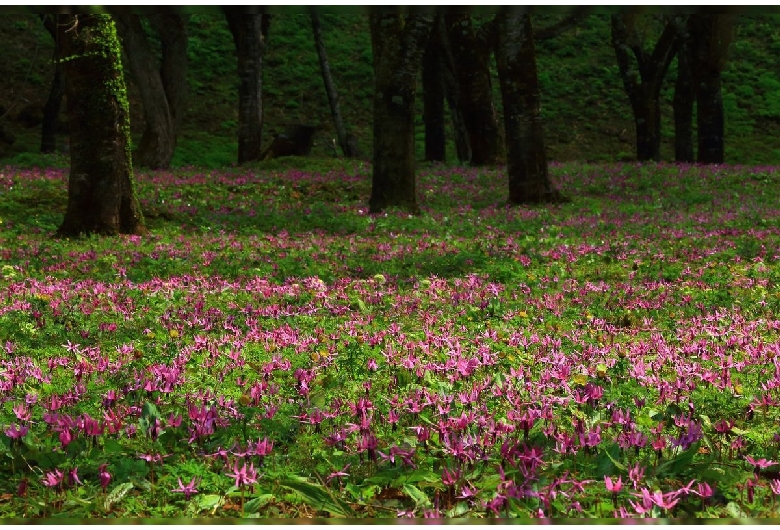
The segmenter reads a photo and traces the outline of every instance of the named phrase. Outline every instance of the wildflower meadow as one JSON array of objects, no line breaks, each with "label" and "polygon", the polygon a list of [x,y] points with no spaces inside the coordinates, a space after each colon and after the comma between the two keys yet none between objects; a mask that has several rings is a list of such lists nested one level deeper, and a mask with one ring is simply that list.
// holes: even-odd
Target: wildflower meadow
[{"label": "wildflower meadow", "polygon": [[366,213],[371,171],[366,163],[300,161],[304,170],[282,164],[208,171],[190,168],[136,175],[149,236],[53,238],[67,203],[65,170],[3,168],[0,178],[0,517],[521,518],[644,518],[777,517],[780,488],[780,169],[772,167],[556,164],[550,168],[554,182],[572,202],[546,207],[507,207],[503,171],[426,165],[418,174],[421,215]]}]

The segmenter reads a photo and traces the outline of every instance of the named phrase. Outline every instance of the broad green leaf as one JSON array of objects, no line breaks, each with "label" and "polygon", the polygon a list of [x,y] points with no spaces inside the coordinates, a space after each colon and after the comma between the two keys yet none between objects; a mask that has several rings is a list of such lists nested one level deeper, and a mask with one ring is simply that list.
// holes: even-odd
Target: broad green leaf
[{"label": "broad green leaf", "polygon": [[726,509],[733,518],[739,519],[743,519],[749,516],[734,502],[732,501],[727,504]]},{"label": "broad green leaf", "polygon": [[201,510],[207,510],[214,509],[221,505],[223,501],[223,496],[216,494],[206,494],[198,496],[198,508]]},{"label": "broad green leaf", "polygon": [[425,493],[415,486],[411,484],[404,484],[401,489],[406,494],[415,502],[416,506],[421,507],[419,506],[428,507],[431,505],[431,501]]},{"label": "broad green leaf", "polygon": [[310,483],[303,478],[297,477],[295,478],[282,481],[279,485],[296,493],[300,496],[304,503],[319,511],[325,511],[343,517],[349,517],[354,515],[354,512],[348,504],[332,495],[322,486]]},{"label": "broad green leaf", "polygon": [[134,488],[134,484],[130,482],[126,482],[116,486],[107,496],[104,502],[104,509],[107,511],[111,509],[112,505],[120,501],[128,492]]},{"label": "broad green leaf", "polygon": [[274,495],[269,493],[263,493],[265,494],[260,494],[250,499],[245,503],[244,508],[245,512],[250,513],[254,513],[274,499]]}]

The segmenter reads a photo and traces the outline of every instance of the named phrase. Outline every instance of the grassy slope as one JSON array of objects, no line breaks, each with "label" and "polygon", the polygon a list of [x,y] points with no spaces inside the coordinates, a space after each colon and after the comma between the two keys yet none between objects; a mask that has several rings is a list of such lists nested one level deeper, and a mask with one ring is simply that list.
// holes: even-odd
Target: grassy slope
[{"label": "grassy slope", "polygon": [[[539,65],[550,157],[555,160],[602,160],[630,159],[633,152],[633,123],[609,42],[609,21],[607,16],[592,16],[578,28],[555,39],[539,43]],[[780,40],[772,28],[777,27],[778,15],[743,16],[724,78],[724,95],[727,123],[727,161],[737,163],[777,163],[780,152],[774,140],[780,132],[780,83],[775,56],[780,48]],[[190,99],[186,121],[174,164],[219,166],[231,163],[235,158],[236,92],[232,40],[221,17],[195,14],[190,27]],[[307,15],[278,15],[271,27],[265,73],[266,141],[288,123],[304,122],[322,125],[314,150],[316,155],[333,156],[330,141],[334,136]],[[5,80],[0,103],[7,110],[1,124],[18,138],[12,147],[0,146],[0,155],[7,159],[25,151],[37,151],[40,127],[25,128],[14,119],[26,105],[39,106],[45,102],[51,75],[49,61],[52,51],[51,40],[34,17],[8,16],[0,20],[0,79]],[[324,15],[323,26],[332,70],[339,88],[345,122],[358,135],[363,153],[370,154],[372,77],[370,43],[365,19],[359,15]],[[674,64],[665,89],[664,159],[672,159],[671,99]],[[539,25],[554,22],[554,15],[538,16],[536,21]],[[134,122],[136,131],[142,122],[136,105]]]}]

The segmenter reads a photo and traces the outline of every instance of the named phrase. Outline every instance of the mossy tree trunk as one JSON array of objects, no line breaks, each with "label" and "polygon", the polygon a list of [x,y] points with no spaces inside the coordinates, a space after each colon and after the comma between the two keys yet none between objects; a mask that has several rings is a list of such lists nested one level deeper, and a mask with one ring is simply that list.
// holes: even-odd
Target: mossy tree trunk
[{"label": "mossy tree trunk", "polygon": [[553,186],[549,178],[541,115],[540,96],[532,25],[530,15],[511,10],[496,16],[496,57],[502,97],[506,138],[509,203],[514,204],[552,202],[560,202],[565,199]]},{"label": "mossy tree trunk", "polygon": [[60,66],[63,74],[69,121],[71,166],[68,187],[68,205],[64,220],[58,231],[59,236],[75,236],[92,233],[113,235],[118,233],[139,235],[145,233],[144,220],[135,192],[130,150],[129,123],[129,111],[119,42],[113,19],[107,15],[60,15],[58,19],[57,36]]},{"label": "mossy tree trunk", "polygon": [[137,165],[154,169],[165,169],[169,167],[175,151],[178,121],[180,121],[183,107],[187,59],[186,19],[178,15],[155,15],[155,17],[165,17],[165,21],[157,21],[162,44],[162,61],[159,62],[142,25],[140,15],[126,14],[116,14],[115,18],[118,31],[124,45],[129,66],[138,85],[144,109],[145,127],[140,141],[135,151],[135,160]]},{"label": "mossy tree trunk", "polygon": [[237,56],[239,81],[238,124],[238,164],[260,159],[262,152],[261,148],[263,119],[263,100],[262,96],[263,78],[262,74],[265,44],[270,22],[270,15],[262,14],[241,14],[227,13],[226,18],[235,43]]},{"label": "mossy tree trunk", "polygon": [[373,168],[370,212],[378,213],[389,207],[397,207],[414,214],[419,212],[416,194],[414,134],[414,118],[417,75],[421,68],[422,58],[433,22],[433,16],[421,14],[404,15],[380,13],[371,13],[370,20],[375,79],[373,106]]},{"label": "mossy tree trunk", "polygon": [[611,30],[612,42],[616,55],[621,77],[633,111],[636,129],[636,142],[637,160],[642,161],[652,160],[659,161],[661,157],[660,93],[663,81],[679,44],[677,19],[671,19],[665,24],[662,34],[651,52],[647,52],[637,27],[639,15],[622,14],[611,16]]},{"label": "mossy tree trunk", "polygon": [[500,141],[498,120],[492,98],[492,88],[489,68],[492,31],[481,31],[474,23],[470,15],[462,14],[449,14],[444,17],[452,53],[455,59],[460,97],[459,104],[465,126],[468,132],[471,155],[471,166],[484,166],[498,163],[500,156]]}]

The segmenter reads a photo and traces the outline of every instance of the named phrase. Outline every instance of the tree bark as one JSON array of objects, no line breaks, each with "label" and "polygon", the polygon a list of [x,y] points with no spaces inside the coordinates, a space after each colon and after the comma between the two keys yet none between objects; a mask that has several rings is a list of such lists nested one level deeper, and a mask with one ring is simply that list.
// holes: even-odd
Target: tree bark
[{"label": "tree bark", "polygon": [[135,154],[136,165],[153,169],[167,169],[173,157],[176,143],[175,124],[170,104],[167,97],[157,61],[141,24],[140,15],[126,14],[117,14],[115,18],[118,31],[123,43],[130,68],[137,82],[143,105],[145,122],[145,127]]},{"label": "tree bark", "polygon": [[60,63],[64,79],[70,128],[70,147],[71,163],[68,190],[68,205],[64,220],[58,231],[59,236],[76,236],[89,233],[108,234],[145,234],[143,216],[135,193],[130,150],[128,102],[121,60],[121,50],[113,20],[107,15],[59,15],[57,31]]},{"label": "tree bark", "polygon": [[497,164],[499,160],[499,128],[496,112],[492,100],[492,91],[489,67],[491,46],[474,26],[470,15],[455,14],[444,16],[452,52],[456,62],[457,75],[460,92],[460,107],[469,138],[472,166],[484,166]]},{"label": "tree bark", "polygon": [[148,16],[150,23],[161,39],[161,52],[160,75],[172,118],[175,134],[178,135],[184,115],[186,106],[187,92],[188,39],[187,26],[190,15],[181,15],[161,14]]},{"label": "tree bark", "polygon": [[395,14],[371,13],[370,20],[375,76],[375,86],[373,104],[373,163],[372,188],[369,206],[372,213],[380,212],[389,207],[397,207],[414,214],[419,213],[416,194],[414,136],[414,118],[417,74],[420,70],[422,58],[433,21],[431,16],[415,14],[403,17]]},{"label": "tree bark", "polygon": [[452,54],[444,18],[439,16],[433,26],[431,37],[438,39],[440,48],[439,67],[442,87],[450,112],[453,129],[456,154],[459,162],[468,163],[471,157],[468,134],[461,109],[461,98],[456,73],[455,61]]},{"label": "tree bark", "polygon": [[675,131],[675,161],[679,163],[691,163],[695,161],[693,138],[693,108],[696,97],[692,70],[693,64],[691,35],[687,24],[680,28],[680,46],[678,54],[678,72],[673,101],[673,108]]},{"label": "tree bark", "polygon": [[[444,113],[444,107],[445,95],[443,81],[442,46],[437,32],[434,31],[429,39],[423,58],[422,71],[423,103],[423,121],[425,129],[425,144],[424,157],[426,161],[446,162],[446,143]],[[433,24],[438,24],[438,20]]]},{"label": "tree bark", "polygon": [[348,140],[348,135],[341,114],[338,93],[331,72],[328,59],[327,54],[322,35],[321,23],[318,15],[314,9],[310,13],[315,44],[318,55],[322,75],[336,131],[339,144],[343,155],[348,158],[352,158],[358,155],[353,150],[352,145]]},{"label": "tree bark", "polygon": [[691,15],[692,31],[695,44],[695,67],[694,74],[696,90],[697,110],[698,162],[708,164],[720,164],[724,162],[724,116],[721,89],[721,74],[727,61],[728,50],[734,37],[735,15]]},{"label": "tree bark", "polygon": [[[612,25],[612,43],[615,51],[622,80],[634,114],[636,130],[636,140],[637,160],[642,161],[651,160],[660,161],[661,130],[660,123],[660,91],[664,77],[678,48],[678,27],[675,19],[667,21],[662,34],[651,53],[646,52],[636,27],[637,15],[613,15],[611,19]],[[631,61],[632,54],[636,64]]]},{"label": "tree bark", "polygon": [[507,168],[509,188],[509,204],[552,202],[559,202],[566,199],[553,186],[549,178],[541,115],[540,96],[532,26],[529,14],[521,14],[513,11],[496,16],[497,41],[496,46],[496,57],[503,104],[507,154]]},{"label": "tree bark", "polygon": [[261,137],[263,121],[262,76],[264,50],[270,15],[258,14],[225,14],[236,46],[239,79],[238,140],[238,164],[260,159],[261,153]]},{"label": "tree bark", "polygon": [[[57,142],[57,126],[64,90],[60,68],[56,61],[56,56],[55,56],[54,75],[47,100],[43,108],[43,116],[40,153],[52,153],[56,152]],[[42,21],[45,27],[50,34],[55,43],[55,53],[56,55],[56,41],[57,37],[56,20],[56,15],[40,15]]]}]

